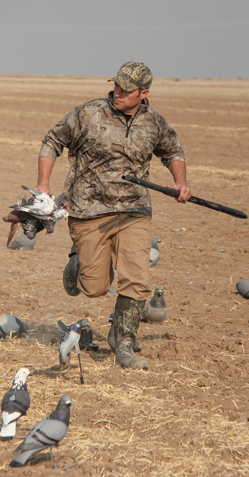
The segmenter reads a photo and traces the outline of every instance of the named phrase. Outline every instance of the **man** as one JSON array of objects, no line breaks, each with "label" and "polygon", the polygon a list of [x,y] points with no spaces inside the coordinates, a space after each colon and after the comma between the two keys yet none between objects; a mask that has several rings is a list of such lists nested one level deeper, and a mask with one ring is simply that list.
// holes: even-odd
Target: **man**
[{"label": "man", "polygon": [[[161,158],[162,163],[171,170],[175,183],[172,187],[180,191],[178,202],[186,202],[191,194],[186,182],[186,171],[183,151],[179,140],[175,132],[161,115],[150,107],[147,98],[153,77],[151,71],[143,63],[127,62],[119,70],[116,76],[108,80],[114,82],[114,91],[110,92],[107,99],[99,99],[84,103],[65,116],[60,123],[48,132],[43,141],[39,159],[39,173],[37,190],[50,193],[49,180],[54,162],[62,153],[64,146],[69,149],[70,170],[65,183],[64,191],[68,196],[69,228],[71,237],[74,244],[79,262],[71,258],[71,276],[77,277],[77,289],[71,294],[76,294],[79,290],[89,297],[96,297],[106,294],[113,280],[113,266],[118,272],[118,296],[115,307],[114,320],[114,333],[116,362],[123,367],[148,369],[147,359],[137,357],[133,351],[137,332],[146,299],[150,291],[148,284],[150,276],[149,267],[149,255],[151,244],[151,202],[148,190],[141,186],[123,181],[122,176],[128,174],[147,180],[149,176],[150,162],[153,154]],[[72,284],[68,275],[68,291]]]}]

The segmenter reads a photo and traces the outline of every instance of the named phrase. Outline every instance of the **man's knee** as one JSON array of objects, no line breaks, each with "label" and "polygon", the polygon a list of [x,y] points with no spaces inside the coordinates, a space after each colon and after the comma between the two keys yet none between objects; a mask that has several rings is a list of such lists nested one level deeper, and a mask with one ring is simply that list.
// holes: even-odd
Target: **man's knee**
[{"label": "man's knee", "polygon": [[78,282],[78,287],[82,292],[85,295],[90,298],[92,298],[99,297],[104,295],[108,292],[110,285],[111,284],[106,284],[100,281],[95,280],[83,279],[80,276]]}]

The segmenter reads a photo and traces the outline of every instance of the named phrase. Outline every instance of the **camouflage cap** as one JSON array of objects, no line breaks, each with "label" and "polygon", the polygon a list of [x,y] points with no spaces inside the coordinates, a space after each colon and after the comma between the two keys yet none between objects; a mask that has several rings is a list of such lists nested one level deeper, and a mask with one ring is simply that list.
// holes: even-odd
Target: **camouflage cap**
[{"label": "camouflage cap", "polygon": [[140,88],[145,89],[149,89],[151,85],[153,77],[151,72],[149,68],[143,63],[129,61],[122,65],[118,71],[116,76],[112,77],[109,81],[113,81],[119,85],[124,91],[131,92],[135,90]]}]

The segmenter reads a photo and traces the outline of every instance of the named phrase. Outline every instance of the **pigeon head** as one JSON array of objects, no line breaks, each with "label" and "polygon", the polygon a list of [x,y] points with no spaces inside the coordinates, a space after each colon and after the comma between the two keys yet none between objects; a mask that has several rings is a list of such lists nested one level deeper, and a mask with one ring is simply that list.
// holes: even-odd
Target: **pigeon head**
[{"label": "pigeon head", "polygon": [[71,401],[69,396],[67,395],[63,395],[59,401],[57,406],[56,410],[61,411],[65,410],[71,406]]},{"label": "pigeon head", "polygon": [[66,220],[67,219],[69,214],[66,209],[61,209],[61,213],[62,217]]},{"label": "pigeon head", "polygon": [[157,297],[163,296],[164,292],[164,290],[162,286],[157,286],[155,290],[155,295],[159,296]]},{"label": "pigeon head", "polygon": [[66,220],[67,219],[69,214],[66,209],[62,208],[61,208],[57,210],[55,210],[53,214],[55,219],[58,220],[62,219],[63,217]]},{"label": "pigeon head", "polygon": [[70,415],[70,411],[71,401],[69,396],[67,395],[63,395],[59,401],[55,410],[47,419],[58,420],[65,423],[68,428],[69,425]]},{"label": "pigeon head", "polygon": [[81,320],[80,320],[76,323],[68,326],[69,329],[77,333],[80,333],[82,328],[83,328],[90,325],[89,324],[87,321],[88,320],[83,319]]},{"label": "pigeon head", "polygon": [[161,241],[158,237],[154,236],[152,239],[152,247],[158,249],[157,244],[157,243],[161,243]]},{"label": "pigeon head", "polygon": [[32,373],[26,368],[20,368],[18,372],[16,374],[14,379],[14,383],[17,384],[21,385],[26,383],[26,380],[28,376],[32,376]]}]

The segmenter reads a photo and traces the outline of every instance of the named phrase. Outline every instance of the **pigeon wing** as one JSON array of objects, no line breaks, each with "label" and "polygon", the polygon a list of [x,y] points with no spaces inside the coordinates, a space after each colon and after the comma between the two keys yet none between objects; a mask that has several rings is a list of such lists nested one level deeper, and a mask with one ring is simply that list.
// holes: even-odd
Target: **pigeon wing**
[{"label": "pigeon wing", "polygon": [[62,439],[66,435],[68,427],[63,422],[51,419],[45,418],[37,424],[21,444],[17,448],[14,452],[15,455],[20,452],[33,451],[39,451],[47,447],[53,446]]},{"label": "pigeon wing", "polygon": [[[17,419],[14,416],[15,413],[18,413],[20,415],[18,417],[26,413],[26,412],[30,406],[30,397],[28,391],[24,390],[19,390],[15,391],[11,389],[5,394],[5,395],[2,402],[2,412],[4,412],[8,413],[9,417],[10,418],[13,414],[12,418],[7,422],[12,422],[10,421]],[[6,421],[5,424],[7,423]]]}]

